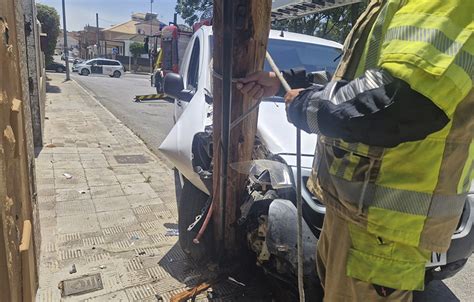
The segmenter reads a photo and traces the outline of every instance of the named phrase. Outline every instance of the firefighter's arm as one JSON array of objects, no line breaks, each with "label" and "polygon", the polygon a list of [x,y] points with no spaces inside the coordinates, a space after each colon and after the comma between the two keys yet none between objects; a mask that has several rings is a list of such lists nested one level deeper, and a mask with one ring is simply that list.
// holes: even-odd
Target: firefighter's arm
[{"label": "firefighter's arm", "polygon": [[288,96],[287,116],[289,121],[309,133],[315,133],[334,138],[339,138],[349,142],[359,142],[370,145],[385,147],[393,147],[403,142],[420,140],[444,127],[450,121],[445,113],[429,99],[414,90],[405,82],[392,76],[384,70],[367,70],[364,75],[350,82],[341,81],[331,82],[322,89],[311,87],[301,91],[293,100]]}]

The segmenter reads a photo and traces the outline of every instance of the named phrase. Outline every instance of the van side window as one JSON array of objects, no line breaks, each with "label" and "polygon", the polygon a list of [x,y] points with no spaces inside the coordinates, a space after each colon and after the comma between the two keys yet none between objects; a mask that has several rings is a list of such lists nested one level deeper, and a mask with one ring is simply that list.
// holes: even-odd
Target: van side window
[{"label": "van side window", "polygon": [[187,88],[193,90],[198,88],[199,73],[199,69],[200,47],[200,43],[199,38],[196,38],[193,47],[190,60],[187,76]]}]

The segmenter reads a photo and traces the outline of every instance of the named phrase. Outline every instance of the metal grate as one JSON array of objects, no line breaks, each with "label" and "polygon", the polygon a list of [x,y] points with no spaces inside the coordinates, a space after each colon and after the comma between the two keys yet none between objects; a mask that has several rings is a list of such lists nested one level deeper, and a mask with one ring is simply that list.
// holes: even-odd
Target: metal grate
[{"label": "metal grate", "polygon": [[298,18],[303,17],[307,15],[314,14],[322,11],[327,10],[338,7],[352,4],[357,3],[362,1],[360,0],[274,0],[272,7],[272,21],[286,20]]},{"label": "metal grate", "polygon": [[73,279],[61,281],[60,285],[59,285],[61,289],[61,293],[63,297],[65,296],[78,295],[87,293],[103,289],[103,285],[101,276],[98,272],[98,274],[88,275]]}]

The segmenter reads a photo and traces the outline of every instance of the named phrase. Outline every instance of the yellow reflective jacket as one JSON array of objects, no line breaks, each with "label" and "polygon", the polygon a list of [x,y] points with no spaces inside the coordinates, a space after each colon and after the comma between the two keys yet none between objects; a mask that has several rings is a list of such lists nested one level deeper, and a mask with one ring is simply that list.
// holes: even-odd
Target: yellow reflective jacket
[{"label": "yellow reflective jacket", "polygon": [[[406,247],[427,251],[445,252],[449,246],[451,238],[459,220],[474,173],[474,95],[472,91],[474,72],[474,52],[473,23],[474,1],[456,0],[388,0],[371,2],[345,43],[345,53],[334,77],[350,80],[363,74],[365,70],[372,68],[384,68],[392,75],[407,82],[410,87],[428,98],[445,112],[450,121],[443,129],[430,135],[421,141],[403,143],[393,148],[382,148],[320,136],[318,144],[313,172],[308,185],[314,194],[349,220],[364,228],[367,232]],[[402,289],[421,289],[423,276],[419,273]],[[343,157],[334,155],[334,147],[347,151]],[[388,281],[385,285],[401,288],[399,283]],[[363,234],[353,235],[364,242]],[[363,247],[370,250],[370,245],[366,240]],[[386,268],[392,262],[379,265]],[[421,252],[420,260],[427,254]],[[424,268],[424,264],[420,261],[419,267]]]}]

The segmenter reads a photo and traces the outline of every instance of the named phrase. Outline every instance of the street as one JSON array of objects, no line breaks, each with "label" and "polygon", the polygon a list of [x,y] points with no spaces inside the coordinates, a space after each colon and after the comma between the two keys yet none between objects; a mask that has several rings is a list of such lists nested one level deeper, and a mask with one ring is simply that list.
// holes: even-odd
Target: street
[{"label": "street", "polygon": [[[145,142],[146,145],[156,153],[157,149],[173,125],[173,104],[166,101],[151,101],[140,103],[133,103],[133,97],[137,94],[150,94],[154,93],[154,88],[149,86],[149,75],[143,75],[127,74],[120,78],[110,78],[106,76],[95,75],[86,77],[75,74],[72,74],[72,78],[76,81],[92,95],[96,98],[109,110],[128,127]],[[454,277],[444,281],[435,281],[430,284],[425,292],[415,294],[415,301],[432,301],[436,302],[457,301],[470,301],[474,295],[474,289],[472,285],[472,275],[474,271],[474,263],[472,257],[464,269]]]},{"label": "street", "polygon": [[134,96],[138,94],[152,94],[156,93],[155,88],[150,86],[150,76],[148,75],[126,73],[121,78],[112,78],[102,75],[81,76],[76,73],[71,73],[71,78],[76,81],[93,96],[98,100],[110,111],[146,143],[149,148],[156,153],[159,146],[173,126],[173,104],[165,100],[145,101],[141,103],[137,103],[133,102]]}]

